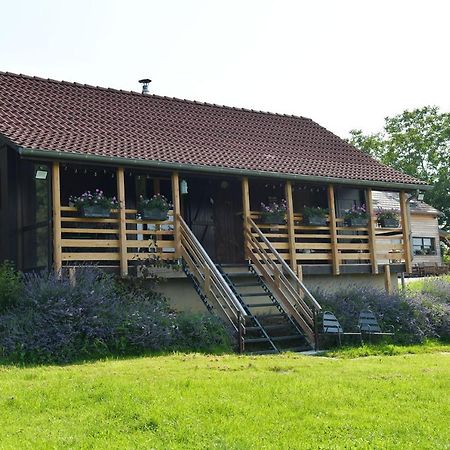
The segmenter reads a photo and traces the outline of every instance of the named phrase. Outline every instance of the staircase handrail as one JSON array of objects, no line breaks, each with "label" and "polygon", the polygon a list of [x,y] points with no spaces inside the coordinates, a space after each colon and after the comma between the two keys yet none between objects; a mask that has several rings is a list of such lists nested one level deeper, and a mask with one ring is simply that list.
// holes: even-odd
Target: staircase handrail
[{"label": "staircase handrail", "polygon": [[[189,236],[189,238],[195,246],[195,250],[201,255],[208,269],[214,277],[218,284],[218,287],[222,290],[226,297],[227,302],[234,308],[234,313],[238,319],[239,317],[245,319],[248,315],[247,313],[226,281],[203,247],[187,224],[179,214],[177,216],[182,232]],[[182,244],[183,246],[183,236],[181,233]],[[219,304],[223,310],[225,308],[219,303]],[[235,324],[231,321],[233,326],[236,328]]]},{"label": "staircase handrail", "polygon": [[274,247],[272,244],[262,232],[256,224],[251,218],[248,218],[250,225],[255,231],[264,243],[269,249],[271,253],[275,256],[277,260],[283,268],[290,276],[294,281],[301,289],[311,302],[314,309],[318,312],[322,310],[321,306],[314,297],[304,284],[298,277],[292,269],[286,262],[284,259]]}]

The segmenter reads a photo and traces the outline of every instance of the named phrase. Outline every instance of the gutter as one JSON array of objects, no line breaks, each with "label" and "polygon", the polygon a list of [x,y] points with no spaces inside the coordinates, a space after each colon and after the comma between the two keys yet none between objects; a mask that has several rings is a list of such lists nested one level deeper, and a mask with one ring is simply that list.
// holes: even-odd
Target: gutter
[{"label": "gutter", "polygon": [[122,157],[99,156],[89,154],[73,153],[50,150],[34,149],[16,146],[17,151],[21,157],[39,158],[62,161],[69,161],[90,163],[107,164],[116,166],[156,168],[170,170],[241,176],[274,178],[286,180],[312,182],[349,185],[358,186],[377,187],[387,189],[395,189],[411,191],[416,190],[427,190],[433,187],[429,185],[398,183],[391,183],[376,181],[348,179],[333,177],[326,177],[299,175],[284,173],[264,171],[254,171],[246,169],[223,168],[213,166],[164,162],[155,160],[130,159]]}]

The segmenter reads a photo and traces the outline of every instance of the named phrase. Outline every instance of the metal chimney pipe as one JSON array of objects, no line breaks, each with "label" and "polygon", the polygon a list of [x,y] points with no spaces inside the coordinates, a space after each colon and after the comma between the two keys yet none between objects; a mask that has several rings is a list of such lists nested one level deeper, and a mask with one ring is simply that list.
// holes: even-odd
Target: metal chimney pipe
[{"label": "metal chimney pipe", "polygon": [[149,83],[151,83],[151,80],[146,78],[147,79],[143,79],[139,80],[139,84],[140,82],[143,86],[142,87],[142,94],[149,94]]}]

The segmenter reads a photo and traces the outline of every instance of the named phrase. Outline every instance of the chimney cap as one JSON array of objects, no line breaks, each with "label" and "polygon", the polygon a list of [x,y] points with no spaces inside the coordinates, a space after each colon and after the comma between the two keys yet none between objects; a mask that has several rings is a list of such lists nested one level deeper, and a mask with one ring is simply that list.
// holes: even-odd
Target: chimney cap
[{"label": "chimney cap", "polygon": [[148,86],[151,81],[150,79],[147,78],[139,80],[139,83],[142,83],[142,94],[149,94],[149,88]]}]

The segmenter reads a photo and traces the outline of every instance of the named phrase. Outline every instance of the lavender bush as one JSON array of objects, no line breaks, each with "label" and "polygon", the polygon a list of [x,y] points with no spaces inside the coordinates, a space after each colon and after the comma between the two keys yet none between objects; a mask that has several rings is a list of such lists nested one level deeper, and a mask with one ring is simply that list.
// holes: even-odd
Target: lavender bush
[{"label": "lavender bush", "polygon": [[[359,312],[365,309],[369,309],[375,313],[382,329],[386,329],[391,325],[395,328],[395,340],[400,343],[419,343],[428,338],[439,338],[445,340],[450,339],[450,312],[449,303],[443,303],[440,297],[422,292],[407,296],[400,293],[390,295],[378,289],[354,287],[334,293],[319,291],[315,292],[315,296],[324,309],[332,311],[341,323],[345,331],[355,331],[357,327]],[[446,289],[450,288],[449,284]]]},{"label": "lavender bush", "polygon": [[[84,268],[78,273],[76,286],[72,287],[67,280],[59,280],[53,275],[32,275],[25,278],[21,300],[12,308],[0,315],[0,357],[6,360],[25,362],[66,362],[100,356],[137,354],[146,352],[179,349],[210,350],[228,345],[222,325],[209,317],[197,316],[190,318],[176,313],[170,309],[165,299],[158,295],[143,289],[136,290],[117,287],[112,277],[92,268]],[[200,334],[193,331],[198,326],[201,330]]]}]

